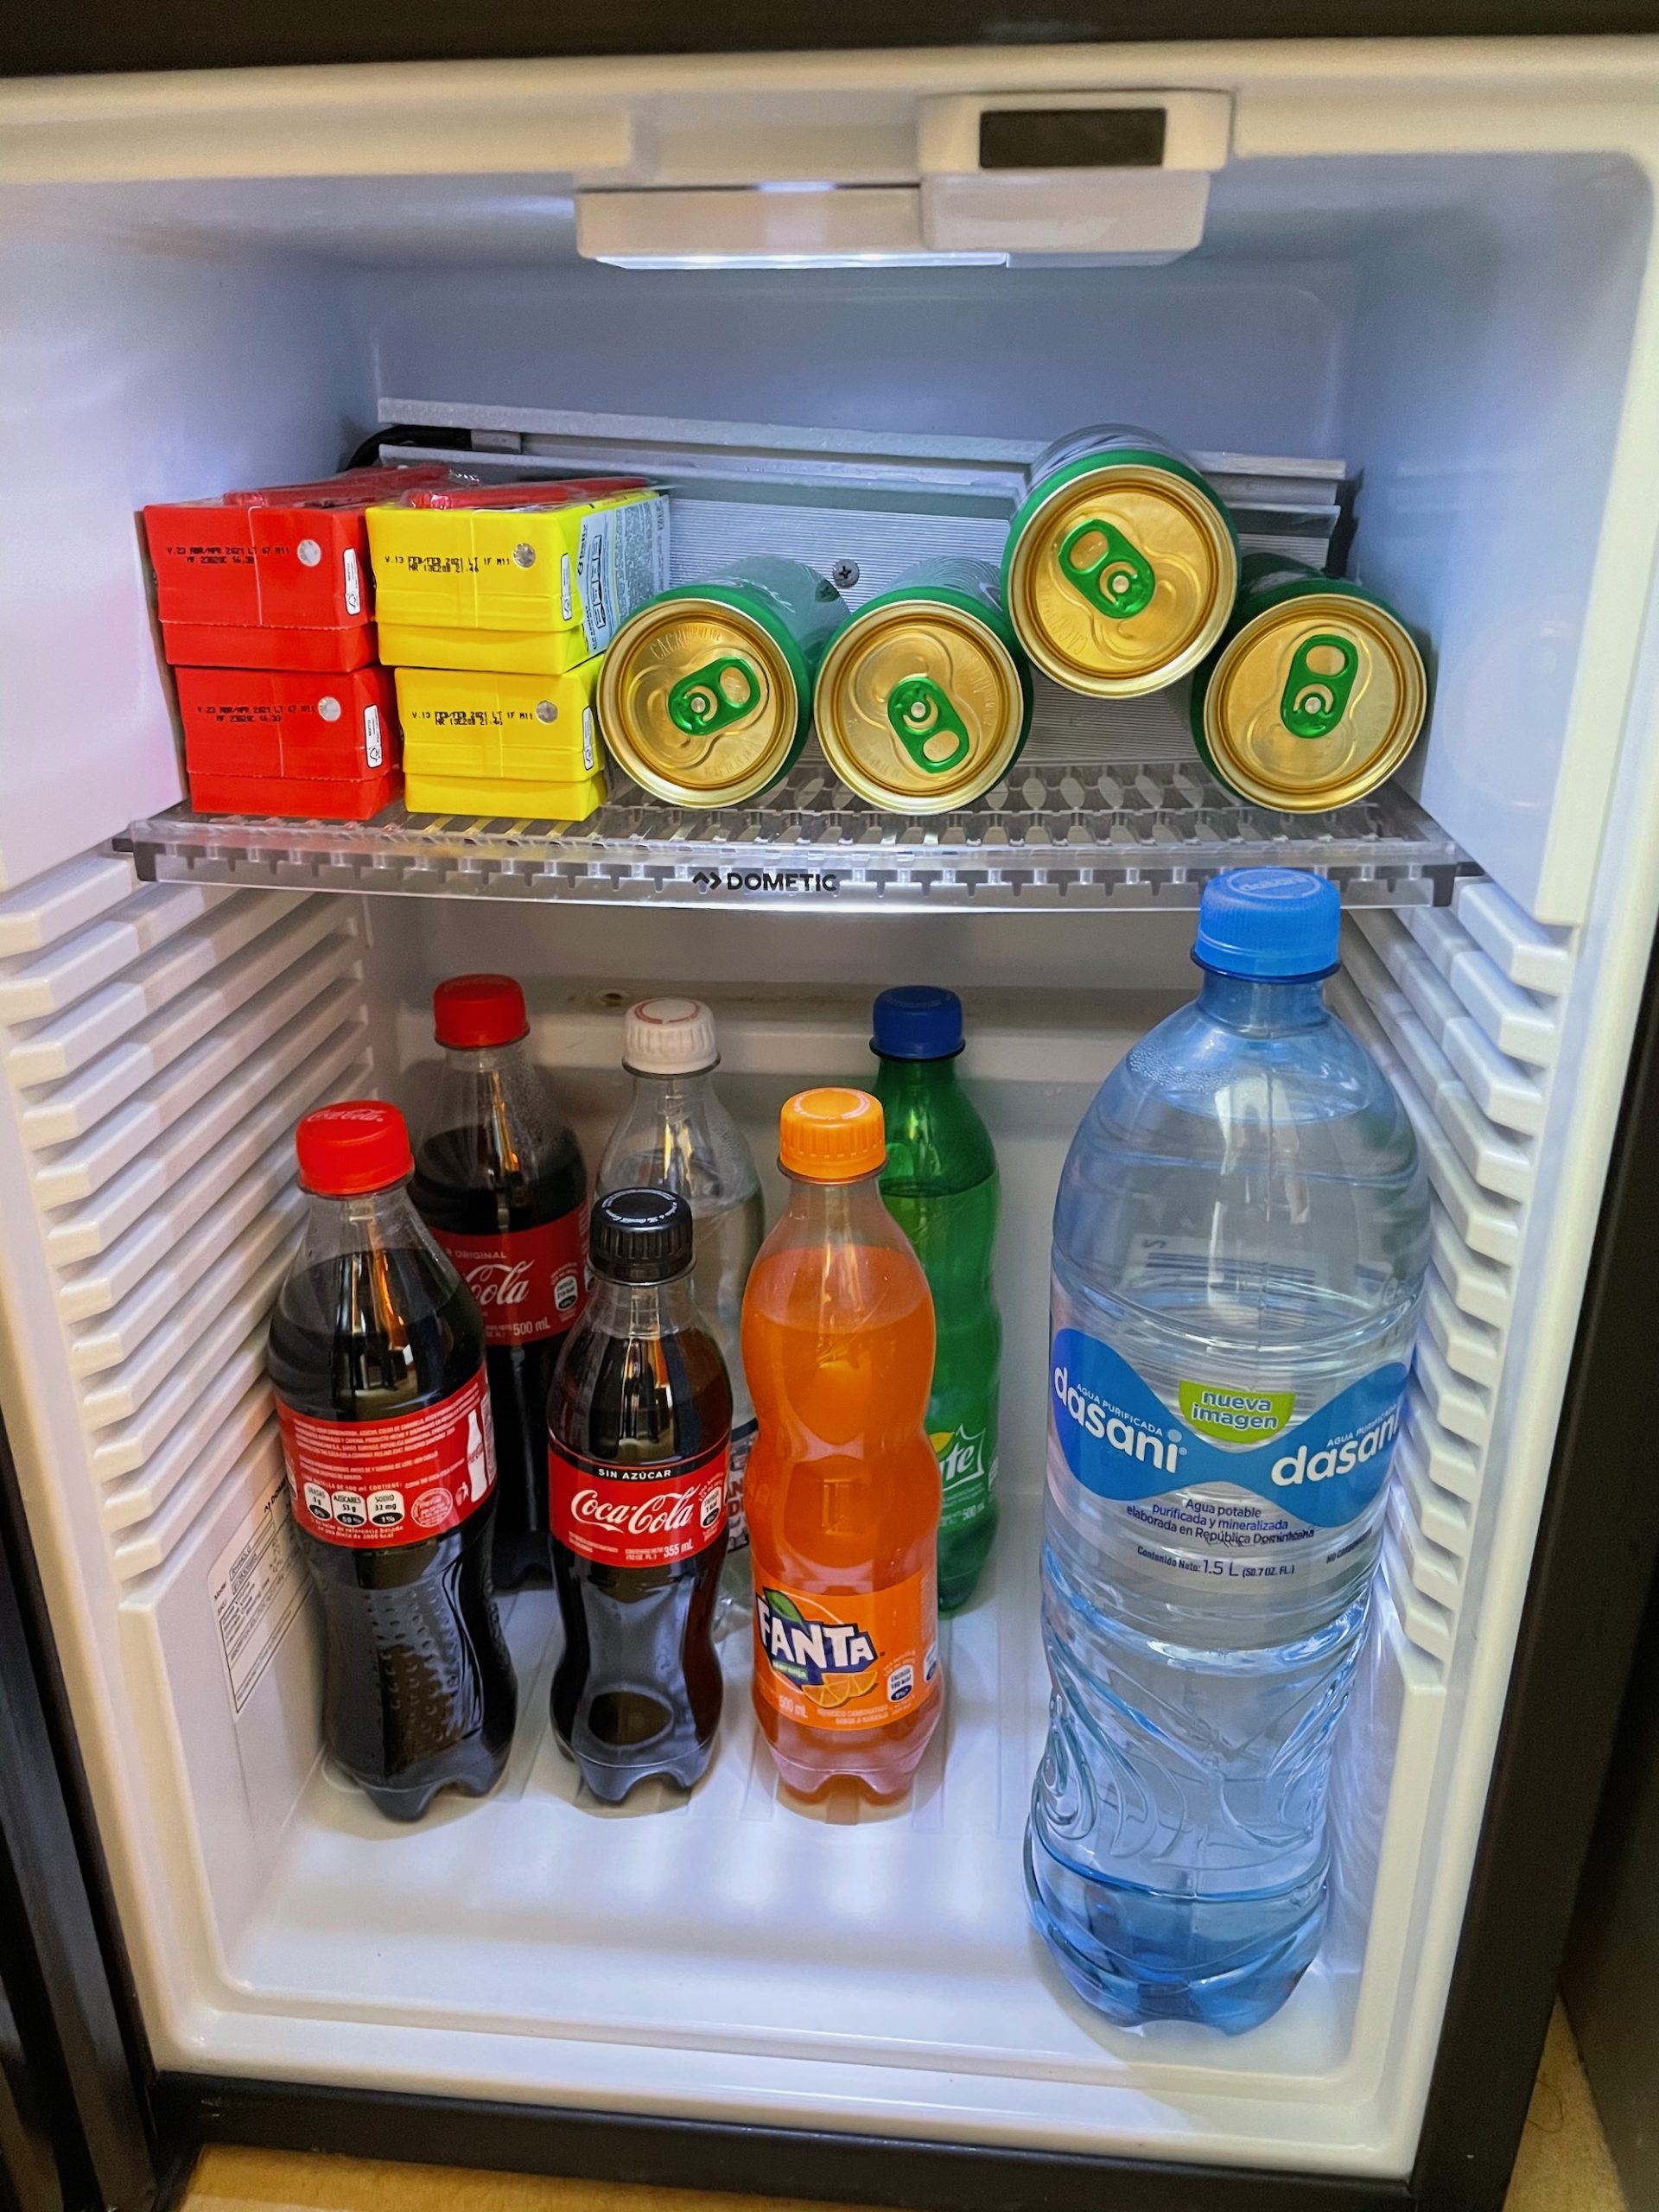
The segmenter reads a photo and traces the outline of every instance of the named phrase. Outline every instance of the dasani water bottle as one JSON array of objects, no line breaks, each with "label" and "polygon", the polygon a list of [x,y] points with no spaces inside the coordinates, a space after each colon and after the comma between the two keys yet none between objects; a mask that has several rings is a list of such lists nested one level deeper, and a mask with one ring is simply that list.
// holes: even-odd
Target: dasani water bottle
[{"label": "dasani water bottle", "polygon": [[1427,1252],[1427,1195],[1409,1122],[1382,1071],[1323,1002],[1322,979],[1338,965],[1338,897],[1332,883],[1297,870],[1254,868],[1220,876],[1205,889],[1194,958],[1205,974],[1198,999],[1152,1030],[1108,1078],[1073,1139],[1055,1210],[1043,1618],[1053,1700],[1027,1840],[1033,1917],[1073,1986],[1116,2022],[1188,2018],[1236,2033],[1282,2005],[1318,1949],[1327,1904],[1326,1798],[1332,1740],[1363,1638]]}]

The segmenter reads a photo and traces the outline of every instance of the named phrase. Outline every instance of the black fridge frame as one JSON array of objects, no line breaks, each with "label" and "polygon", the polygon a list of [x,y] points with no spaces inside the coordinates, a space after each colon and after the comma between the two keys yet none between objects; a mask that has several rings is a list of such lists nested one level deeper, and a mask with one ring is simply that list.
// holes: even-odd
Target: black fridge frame
[{"label": "black fridge frame", "polygon": [[842,0],[833,8],[782,7],[774,0],[606,0],[606,5],[566,5],[552,16],[539,0],[475,0],[463,10],[448,0],[363,0],[346,10],[328,0],[248,0],[231,10],[213,0],[168,0],[158,10],[134,10],[123,0],[86,0],[72,12],[37,0],[14,0],[0,48],[0,76],[186,69],[655,54],[791,52],[955,46],[1065,45],[1202,41],[1643,35],[1659,29],[1659,0],[1162,0],[1151,10],[1132,0],[915,0],[898,10],[880,0]]},{"label": "black fridge frame", "polygon": [[[106,2157],[87,2211],[149,2212],[176,2192],[201,2145],[232,2144],[776,2196],[980,2212],[1069,2212],[1078,2205],[1151,2212],[1498,2212],[1518,2145],[1639,1623],[1659,1551],[1659,1484],[1623,1480],[1625,1466],[1643,1467],[1643,1394],[1619,1387],[1648,1351],[1642,1287],[1659,1222],[1659,952],[1643,991],[1502,1727],[1415,2166],[1405,2182],[1065,2154],[490,2101],[150,2069],[73,1739],[73,1728],[11,1469],[0,1448],[0,1528],[14,1572],[0,1580],[0,1730],[16,1730],[16,1708],[38,1698],[63,1772],[56,1796],[35,1777],[43,1834],[76,1834],[73,1860],[38,1911],[62,1913],[66,2018],[95,2014],[103,2033],[79,2040],[96,2062],[79,2080]],[[7,1668],[7,1590],[39,1663],[23,1687]],[[130,2098],[111,2082],[111,2021],[133,2064]],[[111,1976],[101,1992],[86,1940],[92,1923]]]},{"label": "black fridge frame", "polygon": [[[1646,1439],[1626,1376],[1643,1371],[1644,1263],[1659,1238],[1659,951],[1647,976],[1467,1905],[1416,2160],[1408,2180],[1388,2181],[1013,2151],[151,2070],[13,1471],[0,1441],[0,1762],[10,1745],[24,1761],[21,1793],[0,1789],[0,1852],[21,1852],[51,2043],[79,2120],[67,2211],[146,2212],[176,2194],[199,2147],[220,2143],[959,2212],[1055,2212],[1096,2204],[1119,2212],[1498,2212],[1520,2137],[1625,1681],[1659,1546],[1659,1483],[1626,1484],[1624,1468],[1643,1468]],[[1165,0],[1152,18],[1124,0],[1085,0],[1058,17],[1045,0],[952,8],[946,0],[915,0],[910,11],[849,0],[832,13],[779,10],[774,0],[617,1],[552,22],[530,0],[369,0],[350,11],[322,0],[260,0],[229,11],[214,0],[179,0],[148,15],[117,0],[90,0],[73,15],[26,0],[0,36],[0,74],[524,56],[1141,41],[1151,21],[1160,39],[1645,34],[1659,29],[1659,0]],[[9,2120],[0,2062],[0,2171]]]}]

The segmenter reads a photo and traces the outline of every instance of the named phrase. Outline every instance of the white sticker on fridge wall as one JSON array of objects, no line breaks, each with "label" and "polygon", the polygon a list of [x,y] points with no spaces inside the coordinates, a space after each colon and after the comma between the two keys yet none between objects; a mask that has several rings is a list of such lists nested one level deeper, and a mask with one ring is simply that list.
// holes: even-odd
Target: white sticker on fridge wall
[{"label": "white sticker on fridge wall", "polygon": [[287,1499],[285,1477],[280,1471],[263,1497],[245,1517],[208,1569],[209,1589],[235,1713],[240,1714],[304,1605],[308,1585]]}]

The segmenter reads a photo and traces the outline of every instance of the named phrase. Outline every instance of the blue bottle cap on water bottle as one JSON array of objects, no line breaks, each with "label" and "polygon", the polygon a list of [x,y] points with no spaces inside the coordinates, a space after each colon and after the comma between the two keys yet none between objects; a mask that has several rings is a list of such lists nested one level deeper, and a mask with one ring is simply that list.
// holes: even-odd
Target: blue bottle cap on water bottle
[{"label": "blue bottle cap on water bottle", "polygon": [[915,986],[893,988],[879,994],[874,1004],[872,1048],[879,1056],[900,1059],[927,1060],[956,1056],[963,1047],[963,1009],[957,994],[939,987]]},{"label": "blue bottle cap on water bottle", "polygon": [[1241,979],[1267,981],[1313,979],[1332,973],[1339,963],[1340,899],[1336,886],[1327,879],[1303,870],[1268,867],[1229,870],[1209,881],[1203,890],[1193,960],[1207,970]]}]

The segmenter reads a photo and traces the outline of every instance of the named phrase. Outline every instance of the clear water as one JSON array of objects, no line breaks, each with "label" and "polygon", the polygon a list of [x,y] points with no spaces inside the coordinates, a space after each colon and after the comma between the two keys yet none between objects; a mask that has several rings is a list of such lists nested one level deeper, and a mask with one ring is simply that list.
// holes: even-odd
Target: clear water
[{"label": "clear water", "polygon": [[[1325,1809],[1332,1742],[1364,1633],[1388,1484],[1340,1527],[1313,1527],[1271,1496],[1221,1481],[1128,1501],[1098,1495],[1072,1475],[1051,1411],[1043,1577],[1044,1633],[1052,1687],[1050,1732],[1035,1786],[1027,1847],[1033,1917],[1074,1987],[1116,2021],[1186,2018],[1236,2032],[1265,2019],[1283,2003],[1316,1953],[1325,1919],[1329,1846]],[[1284,1427],[1300,1422],[1361,1377],[1408,1358],[1427,1250],[1427,1193],[1408,1122],[1385,1077],[1324,1004],[1319,984],[1245,984],[1209,976],[1199,999],[1149,1033],[1103,1085],[1071,1145],[1055,1210],[1052,1324],[1109,1345],[1178,1418],[1183,1382],[1274,1396]]]}]

